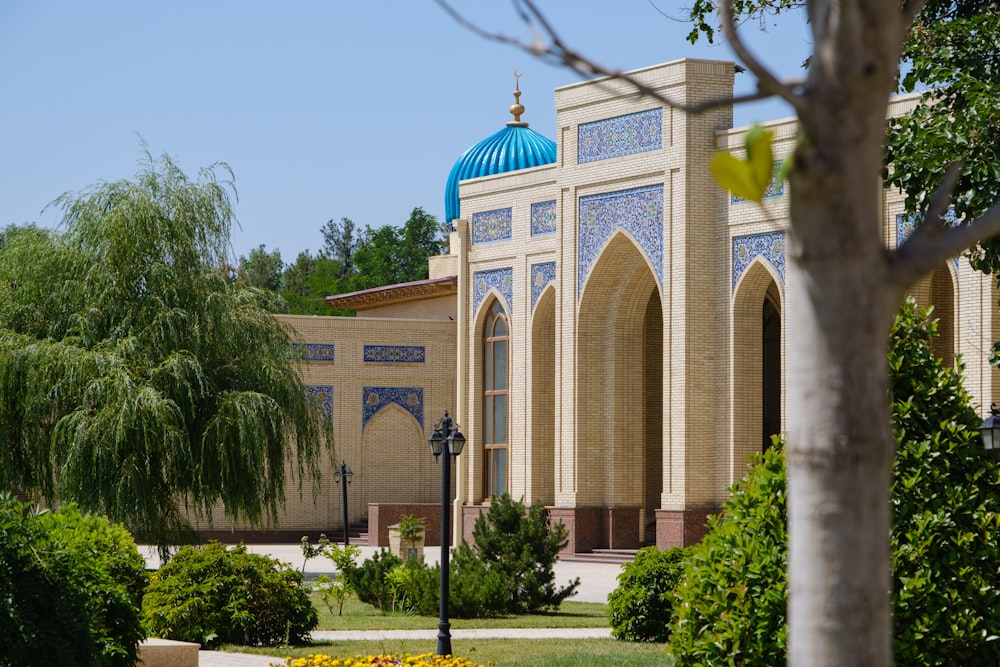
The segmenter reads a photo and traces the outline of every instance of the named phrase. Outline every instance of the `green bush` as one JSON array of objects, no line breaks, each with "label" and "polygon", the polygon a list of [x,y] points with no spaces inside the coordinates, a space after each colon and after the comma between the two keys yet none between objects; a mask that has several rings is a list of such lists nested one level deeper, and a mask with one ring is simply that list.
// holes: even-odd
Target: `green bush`
[{"label": "green bush", "polygon": [[150,632],[161,637],[210,645],[225,643],[271,646],[303,643],[319,621],[303,584],[303,573],[264,555],[250,554],[243,545],[228,549],[215,541],[201,547],[185,546],[153,576],[143,602],[143,617]]},{"label": "green bush", "polygon": [[556,588],[553,567],[560,551],[568,542],[567,530],[562,523],[550,524],[540,503],[526,508],[523,502],[512,500],[509,495],[504,494],[491,502],[489,511],[475,521],[472,548],[458,548],[454,554],[453,580],[459,590],[480,590],[483,597],[478,615],[517,614],[534,613],[557,608],[563,600],[574,594],[579,584],[579,578],[562,588]]},{"label": "green bush", "polygon": [[[896,663],[911,666],[1000,664],[1000,642],[995,631],[995,610],[1000,607],[1000,572],[995,561],[1000,549],[1000,483],[996,461],[986,456],[975,432],[980,421],[962,385],[961,364],[950,370],[934,357],[929,346],[936,329],[910,300],[898,313],[890,339],[888,352],[894,429],[899,446],[894,466],[891,497],[893,522],[890,538],[893,585],[894,647]],[[784,469],[780,448],[776,447],[759,459],[725,506],[725,515],[710,522],[709,536],[692,551],[678,594],[677,621],[669,646],[679,665],[714,664],[772,665],[784,662],[785,642],[786,552]]]},{"label": "green bush", "polygon": [[613,636],[617,639],[640,642],[665,642],[669,639],[670,631],[674,616],[673,606],[674,590],[680,581],[684,565],[685,549],[677,548],[662,551],[653,546],[640,549],[633,562],[624,565],[618,577],[618,585],[608,596],[608,612]]},{"label": "green bush", "polygon": [[36,513],[27,505],[6,496],[0,500],[0,635],[3,639],[3,648],[0,652],[0,665],[11,667],[32,664],[117,666],[132,665],[136,661],[138,643],[146,636],[140,620],[140,602],[146,582],[145,562],[128,532],[101,517],[82,513],[72,505],[58,511]]},{"label": "green bush", "polygon": [[357,595],[359,600],[383,611],[388,611],[392,609],[394,593],[389,576],[393,569],[402,564],[402,560],[383,547],[360,565],[346,573],[348,582]]}]

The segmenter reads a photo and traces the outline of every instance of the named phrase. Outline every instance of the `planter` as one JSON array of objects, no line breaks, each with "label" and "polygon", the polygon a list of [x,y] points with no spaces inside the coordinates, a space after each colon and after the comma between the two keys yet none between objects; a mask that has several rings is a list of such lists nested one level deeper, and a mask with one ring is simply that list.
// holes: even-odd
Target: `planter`
[{"label": "planter", "polygon": [[423,560],[424,556],[424,537],[421,533],[420,537],[414,540],[406,540],[402,539],[400,528],[399,524],[389,526],[389,548],[390,552],[403,560],[413,557]]}]

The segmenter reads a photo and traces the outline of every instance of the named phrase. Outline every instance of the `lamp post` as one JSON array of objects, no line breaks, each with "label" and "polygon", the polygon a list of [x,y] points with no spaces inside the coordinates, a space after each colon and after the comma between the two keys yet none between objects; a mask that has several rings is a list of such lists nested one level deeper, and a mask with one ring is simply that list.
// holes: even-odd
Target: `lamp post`
[{"label": "lamp post", "polygon": [[1000,454],[1000,409],[998,409],[996,403],[991,403],[990,414],[978,428],[980,433],[985,450],[992,454]]},{"label": "lamp post", "polygon": [[343,460],[341,466],[335,471],[334,475],[335,483],[341,484],[343,479],[342,490],[343,526],[343,538],[345,547],[349,545],[348,504],[348,491],[347,487],[351,482],[353,477],[353,473]]},{"label": "lamp post", "polygon": [[442,469],[440,586],[439,624],[436,655],[452,655],[449,617],[448,619],[449,596],[449,568],[451,491],[450,487],[451,457],[461,455],[466,439],[445,410],[444,416],[437,424],[428,440],[435,459],[444,453]]}]

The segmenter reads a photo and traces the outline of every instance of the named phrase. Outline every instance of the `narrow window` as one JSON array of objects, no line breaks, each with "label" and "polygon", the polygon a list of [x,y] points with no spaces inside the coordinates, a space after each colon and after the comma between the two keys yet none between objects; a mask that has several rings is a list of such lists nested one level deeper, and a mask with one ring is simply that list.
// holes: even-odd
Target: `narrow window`
[{"label": "narrow window", "polygon": [[771,437],[781,432],[781,333],[780,314],[770,299],[765,299],[762,310],[762,387],[763,437],[762,448],[765,452],[771,445]]},{"label": "narrow window", "polygon": [[507,432],[508,410],[508,346],[509,336],[507,319],[499,302],[494,300],[488,314],[483,335],[483,432],[484,454],[483,486],[485,498],[493,498],[501,495],[507,491]]}]

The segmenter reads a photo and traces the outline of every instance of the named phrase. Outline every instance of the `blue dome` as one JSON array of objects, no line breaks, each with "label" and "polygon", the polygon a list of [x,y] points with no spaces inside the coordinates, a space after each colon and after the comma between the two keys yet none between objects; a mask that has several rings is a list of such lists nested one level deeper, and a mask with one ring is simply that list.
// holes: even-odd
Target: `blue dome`
[{"label": "blue dome", "polygon": [[445,211],[447,224],[459,217],[460,206],[459,195],[459,182],[463,180],[513,171],[552,163],[556,162],[556,143],[521,123],[512,124],[469,148],[455,163],[448,177],[445,195]]}]

